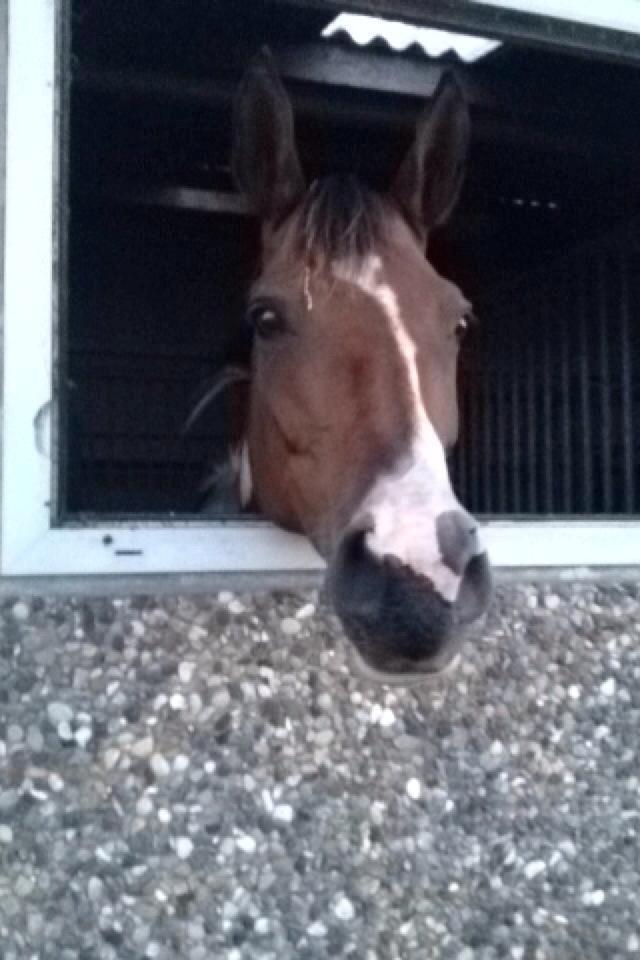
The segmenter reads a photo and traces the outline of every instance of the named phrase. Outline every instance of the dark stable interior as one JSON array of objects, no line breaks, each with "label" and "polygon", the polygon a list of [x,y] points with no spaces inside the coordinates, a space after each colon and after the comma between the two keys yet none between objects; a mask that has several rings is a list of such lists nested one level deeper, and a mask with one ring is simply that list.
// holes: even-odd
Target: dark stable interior
[{"label": "dark stable interior", "polygon": [[360,49],[345,36],[322,40],[329,16],[281,3],[154,0],[76,0],[72,4],[68,160],[68,230],[62,349],[63,388],[60,520],[88,517],[195,515],[203,502],[203,482],[225,454],[238,422],[231,397],[221,397],[185,432],[185,421],[217,370],[246,350],[242,329],[244,293],[256,265],[258,225],[240,211],[229,168],[231,101],[245,65],[263,43],[271,46],[294,102],[300,151],[307,176],[348,170],[383,189],[407,147],[420,105],[448,64],[458,71],[471,104],[473,138],[464,192],[451,222],[431,239],[430,257],[441,272],[460,283],[480,319],[464,346],[460,367],[461,438],[450,467],[463,502],[480,514],[630,514],[640,512],[640,179],[636,174],[640,145],[640,74],[630,67],[509,44],[466,66],[451,55],[431,60],[417,47],[395,54],[381,41]]}]

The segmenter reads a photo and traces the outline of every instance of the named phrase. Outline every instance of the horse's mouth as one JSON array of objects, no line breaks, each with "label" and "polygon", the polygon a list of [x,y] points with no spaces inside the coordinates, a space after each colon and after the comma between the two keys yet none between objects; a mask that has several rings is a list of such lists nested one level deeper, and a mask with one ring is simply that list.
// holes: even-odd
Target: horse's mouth
[{"label": "horse's mouth", "polygon": [[440,660],[437,664],[429,665],[420,668],[403,671],[386,670],[375,667],[366,660],[355,646],[351,644],[354,670],[362,679],[380,684],[392,686],[414,686],[438,679],[454,671],[460,660],[459,645],[455,645],[449,656]]},{"label": "horse's mouth", "polygon": [[351,636],[349,644],[354,672],[366,681],[392,686],[414,686],[439,680],[455,672],[460,663],[462,647],[469,637],[477,637],[486,623],[486,612],[471,622],[458,622],[454,628],[455,632],[446,641],[437,654],[420,662],[405,661],[400,665],[391,661],[389,667],[376,665],[366,658]]}]

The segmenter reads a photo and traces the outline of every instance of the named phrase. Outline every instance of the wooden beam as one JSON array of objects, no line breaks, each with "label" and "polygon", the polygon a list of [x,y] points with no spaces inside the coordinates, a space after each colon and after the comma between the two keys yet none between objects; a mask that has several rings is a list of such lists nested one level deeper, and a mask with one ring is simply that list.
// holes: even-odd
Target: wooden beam
[{"label": "wooden beam", "polygon": [[434,61],[426,57],[414,57],[325,40],[312,43],[273,45],[272,50],[282,76],[289,80],[418,98],[431,97],[444,71],[453,69],[464,89],[466,98],[472,106],[504,115],[523,115],[530,123],[532,118],[567,117],[593,126],[594,113],[612,120],[612,108],[620,115],[626,101],[632,110],[640,93],[640,78],[636,74],[625,76],[624,100],[620,102],[620,83],[616,80],[616,96],[613,105],[611,95],[595,77],[589,66],[559,61],[554,63],[548,74],[538,74],[533,82],[523,82],[522,73],[514,73],[509,59],[498,77],[493,70],[489,75],[461,62]]},{"label": "wooden beam", "polygon": [[[238,88],[239,79],[220,78],[200,80],[174,75],[162,74],[156,71],[143,71],[96,67],[76,68],[73,78],[77,91],[141,102],[146,101],[184,109],[219,110],[228,108]],[[357,124],[394,129],[408,128],[415,119],[415,105],[399,103],[393,111],[383,99],[366,98],[366,91],[357,91],[365,96],[349,101],[344,97],[334,97],[331,102],[331,118],[338,124]],[[292,91],[296,113],[327,118],[327,102],[306,84],[295,87]]]},{"label": "wooden beam", "polygon": [[324,42],[282,46],[273,49],[280,72],[287,79],[386,93],[418,97],[430,97],[434,92],[442,75],[444,66],[430,62],[425,58],[420,60],[349,48],[335,43]]},{"label": "wooden beam", "polygon": [[[119,187],[102,191],[97,195],[99,199],[112,201],[126,205],[152,207],[206,213],[229,214],[245,217],[254,216],[255,212],[246,198],[238,193],[175,186],[144,189],[134,189]],[[95,196],[92,194],[85,194],[85,198]]]},{"label": "wooden beam", "polygon": [[[338,126],[360,126],[401,135],[409,132],[415,121],[417,107],[407,97],[428,96],[435,86],[441,67],[428,64],[414,64],[365,52],[341,51],[334,59],[322,60],[324,48],[304,47],[309,59],[288,46],[275,51],[286,77],[294,82],[293,91],[296,114],[329,119]],[[592,133],[595,115],[589,99],[580,114],[574,104],[582,102],[571,91],[552,97],[535,92],[517,91],[506,80],[504,85],[477,81],[461,72],[470,103],[479,110],[474,119],[474,134],[477,142],[541,151],[598,164],[616,174],[623,174],[635,166],[640,140],[640,124],[632,121],[623,128],[612,126],[608,137]],[[238,85],[233,78],[194,79],[155,72],[96,68],[77,68],[74,79],[78,89],[128,100],[154,102],[183,109],[227,110]],[[331,72],[331,82],[344,88],[344,95],[331,97],[329,110],[326,97],[317,89],[327,83]],[[363,86],[363,78],[376,85],[372,91]],[[384,69],[379,59],[392,62]],[[390,99],[391,91],[398,99]]]},{"label": "wooden beam", "polygon": [[[459,62],[453,66],[470,104],[483,110],[511,117],[524,115],[530,125],[533,119],[543,124],[547,118],[561,118],[564,129],[568,118],[572,128],[582,122],[585,129],[593,128],[595,116],[615,124],[616,115],[631,134],[634,126],[640,130],[640,123],[627,123],[640,93],[640,79],[635,73],[627,78],[623,90],[617,76],[614,101],[601,84],[573,63],[536,77],[535,83],[524,82],[521,75],[511,76],[507,68],[499,77],[489,76]],[[272,50],[282,76],[297,85],[293,91],[303,110],[314,100],[310,85],[335,86],[360,94],[377,93],[424,99],[432,96],[444,69],[451,69],[451,64],[357,48],[334,42],[316,41],[302,44],[273,44]],[[149,97],[170,103],[207,107],[229,102],[235,93],[240,77],[215,77],[199,78],[164,74],[158,71],[118,70],[112,68],[80,67],[73,73],[76,85],[123,95]],[[334,98],[331,107],[340,115],[341,103]]]}]

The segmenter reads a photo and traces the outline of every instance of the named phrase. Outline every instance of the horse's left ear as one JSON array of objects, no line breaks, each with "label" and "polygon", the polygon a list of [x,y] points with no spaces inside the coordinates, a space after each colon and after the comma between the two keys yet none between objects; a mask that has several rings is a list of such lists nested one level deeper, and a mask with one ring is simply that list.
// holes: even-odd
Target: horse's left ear
[{"label": "horse's left ear", "polygon": [[430,229],[445,222],[455,205],[462,185],[470,135],[470,120],[467,105],[460,86],[453,74],[448,73],[443,76],[433,97],[418,120],[414,142],[397,174],[391,190],[392,197],[400,207],[413,229],[424,241]]},{"label": "horse's left ear", "polygon": [[245,75],[234,106],[233,127],[232,170],[238,186],[246,194],[261,217],[272,225],[281,221],[292,208],[304,190],[304,181],[295,144],[293,114],[291,104],[277,71],[272,55],[266,47],[250,63]]}]

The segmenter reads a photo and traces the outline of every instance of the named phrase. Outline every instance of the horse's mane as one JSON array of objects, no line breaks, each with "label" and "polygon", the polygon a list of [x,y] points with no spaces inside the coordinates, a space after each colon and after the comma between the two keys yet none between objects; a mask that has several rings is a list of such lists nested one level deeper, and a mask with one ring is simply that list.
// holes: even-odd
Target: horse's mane
[{"label": "horse's mane", "polygon": [[298,241],[306,254],[324,261],[357,262],[380,246],[382,240],[384,219],[388,209],[386,201],[378,194],[352,175],[333,175],[313,182],[305,196],[298,213]]}]

